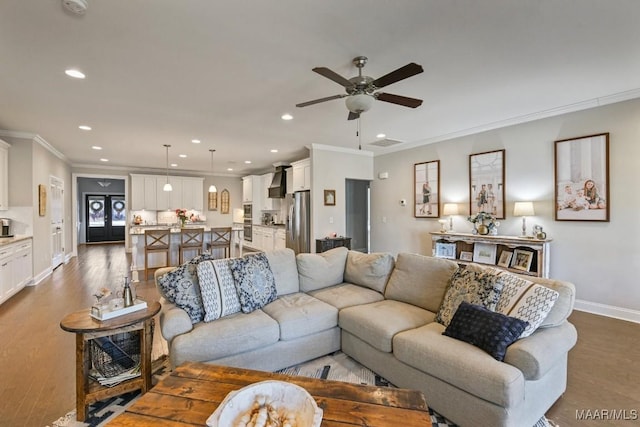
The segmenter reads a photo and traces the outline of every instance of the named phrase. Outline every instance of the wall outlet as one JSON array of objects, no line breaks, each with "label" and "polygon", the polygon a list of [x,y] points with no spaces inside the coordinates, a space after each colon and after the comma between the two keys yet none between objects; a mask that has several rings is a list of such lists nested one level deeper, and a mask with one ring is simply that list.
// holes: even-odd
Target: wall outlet
[{"label": "wall outlet", "polygon": [[332,224],[334,223],[334,219],[333,216],[330,216],[329,219],[329,223]]}]

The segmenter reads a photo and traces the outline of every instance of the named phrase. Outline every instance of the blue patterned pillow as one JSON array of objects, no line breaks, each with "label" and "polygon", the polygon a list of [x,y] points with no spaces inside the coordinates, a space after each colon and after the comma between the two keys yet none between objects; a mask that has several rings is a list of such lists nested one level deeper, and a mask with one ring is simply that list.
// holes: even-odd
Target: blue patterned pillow
[{"label": "blue patterned pillow", "polygon": [[267,258],[264,253],[257,253],[244,256],[245,257],[230,260],[230,267],[234,280],[240,302],[241,308],[244,313],[249,313],[262,307],[276,299],[277,293],[274,276],[272,272]]},{"label": "blue patterned pillow", "polygon": [[498,361],[503,361],[508,346],[517,340],[528,325],[528,322],[491,311],[482,306],[470,304],[462,301],[443,335],[464,341],[480,348],[488,353]]},{"label": "blue patterned pillow", "polygon": [[204,321],[207,322],[241,311],[240,302],[229,265],[230,259],[218,259],[199,263],[197,267],[197,273],[199,281],[202,300],[205,312]]},{"label": "blue patterned pillow", "polygon": [[168,301],[175,304],[187,312],[193,324],[197,323],[203,320],[205,314],[197,274],[197,264],[203,261],[214,259],[211,254],[206,253],[196,257],[163,275],[157,278],[157,282],[159,291],[164,298]]}]

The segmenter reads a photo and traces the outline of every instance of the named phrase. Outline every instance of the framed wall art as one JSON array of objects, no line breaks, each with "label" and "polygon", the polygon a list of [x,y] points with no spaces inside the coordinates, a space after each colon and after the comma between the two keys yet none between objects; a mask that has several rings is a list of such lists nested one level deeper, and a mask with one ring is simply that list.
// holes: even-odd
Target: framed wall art
[{"label": "framed wall art", "polygon": [[440,182],[439,160],[432,161],[414,164],[414,217],[419,218],[440,218],[439,204]]},{"label": "framed wall art", "polygon": [[604,133],[576,138],[555,141],[555,198],[556,202],[555,217],[556,221],[609,221],[610,205],[609,180],[609,133]]},{"label": "framed wall art", "polygon": [[217,203],[218,196],[217,192],[209,192],[208,195],[208,210],[211,211],[217,211],[218,207],[218,201]]},{"label": "framed wall art", "polygon": [[327,206],[335,206],[336,202],[335,198],[336,198],[335,190],[324,190],[324,205]]},{"label": "framed wall art", "polygon": [[469,155],[470,200],[470,214],[473,215],[483,211],[492,214],[497,219],[505,219],[505,149]]},{"label": "framed wall art", "polygon": [[45,216],[46,214],[47,196],[46,186],[43,184],[39,184],[38,187],[38,208],[39,216]]},{"label": "framed wall art", "polygon": [[437,242],[435,246],[435,257],[449,259],[456,259],[456,243],[449,243]]}]

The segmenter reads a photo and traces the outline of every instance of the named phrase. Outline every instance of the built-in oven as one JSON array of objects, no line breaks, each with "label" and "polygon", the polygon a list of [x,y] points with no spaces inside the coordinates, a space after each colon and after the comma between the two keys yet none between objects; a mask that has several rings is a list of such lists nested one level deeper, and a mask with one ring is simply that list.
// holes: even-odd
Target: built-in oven
[{"label": "built-in oven", "polygon": [[244,212],[244,240],[250,242],[252,241],[252,224],[253,220],[252,215],[252,204],[243,204]]}]

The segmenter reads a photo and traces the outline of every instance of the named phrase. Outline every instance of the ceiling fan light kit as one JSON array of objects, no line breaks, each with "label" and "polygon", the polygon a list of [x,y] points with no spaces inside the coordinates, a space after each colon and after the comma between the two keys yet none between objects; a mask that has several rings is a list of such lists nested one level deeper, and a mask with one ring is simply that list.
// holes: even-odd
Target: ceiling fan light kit
[{"label": "ceiling fan light kit", "polygon": [[335,99],[346,97],[345,103],[349,111],[348,120],[359,119],[360,113],[368,111],[376,100],[395,104],[411,108],[416,108],[422,104],[422,100],[398,95],[376,92],[376,90],[412,76],[423,72],[422,66],[414,63],[410,63],[387,74],[377,79],[362,75],[362,69],[366,64],[368,59],[363,56],[358,56],[351,61],[358,69],[358,76],[347,79],[335,72],[325,67],[316,67],[311,70],[343,86],[347,94],[335,95],[297,104],[296,107],[304,107]]}]

